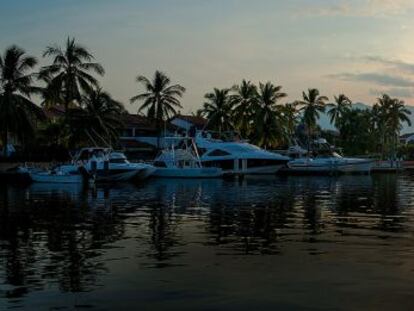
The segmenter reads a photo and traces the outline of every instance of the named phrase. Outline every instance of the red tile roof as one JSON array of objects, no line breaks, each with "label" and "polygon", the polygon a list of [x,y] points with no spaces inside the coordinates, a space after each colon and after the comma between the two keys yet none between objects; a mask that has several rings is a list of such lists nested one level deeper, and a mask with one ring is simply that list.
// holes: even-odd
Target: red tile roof
[{"label": "red tile roof", "polygon": [[[124,116],[124,124],[125,128],[133,128],[151,130],[156,130],[156,121],[152,120],[145,116],[134,114],[127,114],[125,115]],[[177,130],[179,128],[169,122],[167,122],[166,126],[168,130],[173,131]]]},{"label": "red tile roof", "polygon": [[153,121],[148,118],[147,117],[135,114],[126,114],[123,116],[123,120],[125,124],[125,127],[129,128],[130,127],[140,128],[151,129],[156,129],[156,125]]}]

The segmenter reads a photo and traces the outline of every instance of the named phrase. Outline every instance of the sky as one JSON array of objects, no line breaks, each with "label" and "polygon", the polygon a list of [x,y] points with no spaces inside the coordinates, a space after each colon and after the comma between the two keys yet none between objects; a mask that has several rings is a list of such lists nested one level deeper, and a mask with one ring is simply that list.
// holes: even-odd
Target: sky
[{"label": "sky", "polygon": [[47,45],[64,45],[67,36],[75,37],[77,41],[88,48],[106,69],[106,74],[101,80],[102,86],[116,98],[124,103],[131,112],[137,111],[138,104],[130,105],[129,99],[143,90],[134,80],[137,75],[152,76],[156,69],[165,72],[173,82],[185,86],[187,90],[182,102],[182,113],[194,112],[203,104],[203,96],[215,87],[222,88],[230,87],[244,79],[257,83],[270,81],[281,86],[289,95],[286,101],[293,101],[300,98],[302,91],[314,87],[331,99],[339,93],[345,93],[355,102],[370,104],[383,92],[402,99],[408,104],[414,104],[414,0],[206,0],[22,0],[16,1],[0,0],[0,51],[13,44],[21,46],[29,53],[38,57],[41,65],[47,65],[51,60],[40,56]]}]

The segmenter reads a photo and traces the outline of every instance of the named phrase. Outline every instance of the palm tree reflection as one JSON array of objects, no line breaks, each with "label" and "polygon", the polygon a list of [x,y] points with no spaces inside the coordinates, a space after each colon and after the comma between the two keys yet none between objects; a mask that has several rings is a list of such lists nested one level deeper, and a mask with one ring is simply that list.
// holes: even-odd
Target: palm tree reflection
[{"label": "palm tree reflection", "polygon": [[[196,238],[190,236],[199,246],[213,248],[216,255],[284,255],[288,249],[294,248],[314,252],[320,245],[315,242],[332,240],[342,236],[363,237],[361,230],[372,232],[371,237],[406,231],[409,214],[404,214],[406,208],[411,207],[410,176],[400,177],[388,175],[384,176],[340,177],[297,177],[260,179],[191,181],[173,180],[153,180],[144,185],[96,188],[95,192],[91,189],[35,185],[25,188],[10,186],[0,187],[0,279],[10,287],[3,295],[11,299],[19,299],[34,290],[43,290],[51,284],[57,286],[64,292],[81,292],[91,290],[99,285],[100,276],[109,269],[103,255],[117,251],[112,245],[131,236],[138,236],[135,249],[127,250],[138,252],[138,261],[146,268],[166,268],[180,264],[179,260],[187,252],[191,252],[188,236],[195,233]],[[309,242],[315,244],[310,248],[306,246]]]}]

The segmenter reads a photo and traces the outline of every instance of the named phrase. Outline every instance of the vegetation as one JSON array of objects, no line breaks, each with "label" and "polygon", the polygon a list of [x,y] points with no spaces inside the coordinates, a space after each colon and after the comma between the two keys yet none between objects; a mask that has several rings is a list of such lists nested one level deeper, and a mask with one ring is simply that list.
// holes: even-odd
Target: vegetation
[{"label": "vegetation", "polygon": [[252,124],[254,116],[255,111],[257,107],[257,88],[254,84],[249,81],[243,80],[240,85],[236,85],[232,87],[233,94],[230,97],[230,106],[234,107],[234,118],[235,126],[239,130],[242,137],[248,137],[252,132]]},{"label": "vegetation", "polygon": [[286,93],[281,92],[282,86],[274,86],[270,81],[264,84],[260,83],[259,86],[259,91],[257,99],[257,107],[255,113],[255,123],[257,126],[258,131],[254,133],[254,141],[261,146],[268,148],[274,148],[282,143],[286,137],[284,114],[282,114],[282,106],[278,104],[280,99],[286,97]]},{"label": "vegetation", "polygon": [[[142,102],[138,112],[146,111],[147,117],[155,121],[159,136],[162,130],[162,126],[164,122],[177,113],[176,109],[181,108],[180,99],[183,95],[185,91],[184,87],[178,84],[171,85],[171,81],[169,77],[160,71],[156,71],[152,80],[149,79],[144,76],[140,75],[136,78],[137,82],[143,85],[145,92],[137,95],[130,99],[131,103]],[[158,140],[158,146],[159,144],[159,138]]]},{"label": "vegetation", "polygon": [[[35,104],[30,100],[30,96],[34,91],[32,83],[33,81],[33,69],[37,63],[36,58],[27,54],[24,50],[16,46],[11,46],[5,51],[3,56],[0,56],[0,129],[3,145],[8,147],[9,136],[10,132],[15,134],[20,141],[25,141],[34,135],[34,122],[41,116]],[[5,156],[7,156],[7,148],[5,147],[3,151]]]},{"label": "vegetation", "polygon": [[302,105],[300,110],[303,111],[303,124],[305,125],[307,134],[308,141],[307,146],[308,144],[308,151],[310,148],[310,144],[313,133],[316,128],[318,119],[320,118],[320,113],[324,113],[326,108],[327,103],[326,103],[329,99],[325,96],[320,96],[319,90],[314,88],[315,89],[309,89],[308,93],[302,92],[303,99],[298,101],[297,104]]},{"label": "vegetation", "polygon": [[230,99],[229,93],[231,89],[219,89],[215,88],[214,91],[205,95],[206,102],[204,103],[203,107],[200,111],[200,115],[207,118],[208,122],[208,127],[219,131],[220,132],[232,130],[234,129],[234,112],[233,107],[234,103]]},{"label": "vegetation", "polygon": [[91,142],[95,145],[111,147],[117,143],[118,131],[123,126],[122,121],[122,115],[126,113],[123,104],[113,99],[109,93],[105,92],[98,88],[98,89],[89,91],[86,95],[82,96],[80,104],[82,109],[73,108],[68,110],[68,121],[70,132],[69,140],[73,146],[78,142],[87,139],[87,142]]},{"label": "vegetation", "polygon": [[[9,136],[18,139],[23,145],[30,141],[40,145],[73,148],[91,144],[113,146],[117,143],[120,130],[124,127],[123,115],[127,113],[122,103],[112,98],[110,94],[101,88],[98,78],[106,73],[101,64],[96,62],[92,53],[72,38],[67,38],[64,48],[54,45],[47,47],[43,55],[52,62],[36,71],[37,59],[16,46],[10,46],[0,57],[0,136],[3,146],[8,144]],[[205,101],[196,114],[207,119],[206,129],[221,132],[236,131],[243,137],[264,148],[271,149],[283,148],[296,143],[310,148],[314,139],[324,137],[350,155],[378,153],[382,158],[398,157],[406,148],[399,146],[399,138],[403,123],[410,125],[409,112],[403,101],[383,94],[370,109],[358,109],[344,93],[334,97],[333,104],[315,88],[303,92],[301,99],[288,103],[283,102],[287,95],[282,90],[282,86],[269,82],[256,84],[244,79],[240,84],[227,88],[215,88],[204,96]],[[130,103],[140,103],[137,113],[144,113],[155,124],[160,137],[164,124],[182,108],[181,101],[186,89],[179,84],[173,84],[168,76],[160,71],[156,71],[151,79],[140,75],[135,80],[145,89],[131,98]],[[318,121],[325,112],[337,131],[328,131],[320,129]],[[45,113],[57,108],[63,112],[63,117],[45,118]],[[37,96],[41,109],[31,100],[33,93]]]},{"label": "vegetation", "polygon": [[[42,57],[53,57],[52,64],[41,68],[39,75],[40,78],[47,82],[46,91],[44,94],[53,95],[57,103],[63,102],[65,109],[72,107],[79,106],[82,96],[82,92],[89,93],[95,88],[99,87],[98,81],[89,72],[94,72],[100,76],[104,76],[104,69],[99,63],[93,62],[94,57],[86,48],[76,43],[74,38],[67,38],[66,44],[64,49],[56,45],[47,47]],[[48,95],[46,98],[51,99]]]}]

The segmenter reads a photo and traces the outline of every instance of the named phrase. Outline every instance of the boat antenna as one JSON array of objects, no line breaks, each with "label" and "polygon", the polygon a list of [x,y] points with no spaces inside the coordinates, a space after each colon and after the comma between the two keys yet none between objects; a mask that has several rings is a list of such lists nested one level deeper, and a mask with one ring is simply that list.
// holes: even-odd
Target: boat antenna
[{"label": "boat antenna", "polygon": [[92,128],[92,130],[97,137],[108,147],[112,149],[112,146],[100,135]]},{"label": "boat antenna", "polygon": [[88,137],[95,146],[97,147],[97,143],[96,142],[90,134],[88,130],[85,130],[85,134],[86,133]]},{"label": "boat antenna", "polygon": [[197,146],[194,141],[195,140],[191,139],[191,143],[195,153],[200,167],[202,167],[202,165],[198,150]]}]

